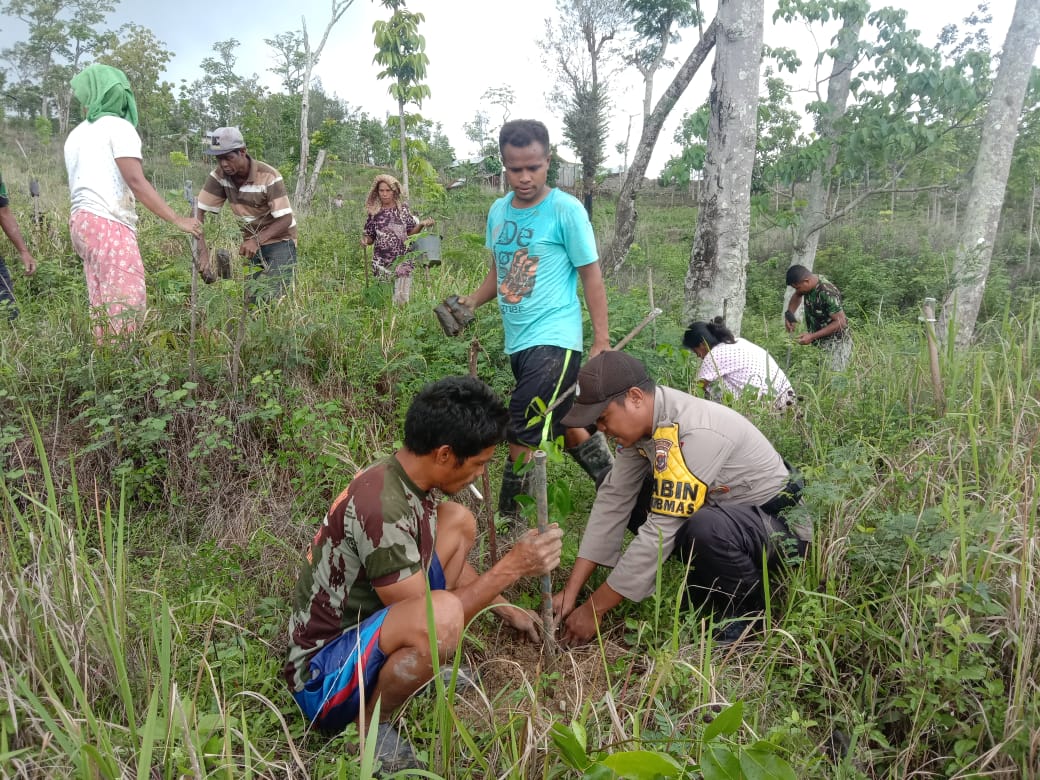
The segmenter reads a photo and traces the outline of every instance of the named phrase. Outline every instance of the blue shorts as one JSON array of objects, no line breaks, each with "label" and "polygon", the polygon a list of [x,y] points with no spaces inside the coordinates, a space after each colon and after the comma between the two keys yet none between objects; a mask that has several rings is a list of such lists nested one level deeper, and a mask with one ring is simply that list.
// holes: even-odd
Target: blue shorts
[{"label": "blue shorts", "polygon": [[[381,629],[389,608],[383,608],[340,635],[314,653],[309,662],[311,677],[302,691],[294,692],[293,696],[310,724],[321,731],[330,734],[339,733],[356,720],[360,711],[362,689],[367,700],[372,695],[381,669],[387,658],[379,646]],[[431,590],[446,590],[445,576],[438,557],[434,552],[428,575]]]}]

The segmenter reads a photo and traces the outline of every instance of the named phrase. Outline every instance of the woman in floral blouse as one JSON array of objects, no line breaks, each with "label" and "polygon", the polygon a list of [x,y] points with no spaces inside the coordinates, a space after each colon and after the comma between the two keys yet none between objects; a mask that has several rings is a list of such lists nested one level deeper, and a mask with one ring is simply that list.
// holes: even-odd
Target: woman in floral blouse
[{"label": "woman in floral blouse", "polygon": [[402,199],[401,185],[393,176],[382,174],[376,176],[366,200],[367,217],[361,240],[362,246],[373,246],[372,261],[372,274],[381,279],[395,278],[393,299],[395,303],[406,303],[410,295],[412,273],[414,269],[414,260],[408,259],[392,268],[395,261],[408,252],[407,237],[421,232],[424,228],[434,225],[434,219],[417,220]]}]

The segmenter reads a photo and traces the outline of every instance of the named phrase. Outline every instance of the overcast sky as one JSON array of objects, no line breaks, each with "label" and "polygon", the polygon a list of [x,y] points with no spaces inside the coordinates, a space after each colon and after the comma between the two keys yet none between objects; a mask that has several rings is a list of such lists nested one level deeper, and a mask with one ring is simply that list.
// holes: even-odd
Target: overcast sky
[{"label": "overcast sky", "polygon": [[[422,104],[421,115],[440,123],[461,158],[475,151],[463,132],[463,123],[472,121],[477,110],[484,109],[496,125],[501,121],[500,109],[479,100],[487,89],[506,85],[517,95],[511,118],[539,118],[546,122],[554,141],[560,139],[560,120],[547,108],[546,95],[552,84],[536,42],[544,32],[544,19],[554,14],[555,0],[409,0],[408,7],[426,15],[422,28],[430,61],[428,82],[433,96]],[[242,75],[257,74],[270,88],[279,88],[277,78],[268,71],[274,61],[263,39],[300,28],[304,17],[312,42],[319,38],[329,19],[332,0],[226,0],[222,4],[206,0],[122,0],[107,22],[112,29],[130,21],[150,28],[174,55],[165,77],[173,83],[200,77],[199,61],[212,53],[213,43],[233,37],[238,40],[236,71]],[[316,71],[326,91],[375,116],[396,112],[396,105],[387,93],[387,82],[376,80],[372,23],[390,13],[374,0],[356,0],[333,30]],[[923,40],[932,44],[943,25],[961,21],[977,7],[977,0],[891,0],[886,4],[908,9],[908,25],[922,31]],[[639,138],[642,89],[637,77],[619,84],[612,115],[608,165],[619,166],[623,161],[613,147],[626,136],[631,114],[631,147]],[[655,176],[675,149],[671,138],[683,113],[705,102],[710,84],[710,56],[666,123],[648,173]],[[815,58],[818,45],[806,28],[771,24],[775,0],[766,0],[765,44],[795,48],[809,65]],[[994,51],[1003,46],[1015,0],[991,0],[990,41]],[[0,17],[0,46],[10,45],[24,28],[16,18]],[[685,59],[698,34],[689,30],[672,54]],[[797,87],[809,89],[815,81],[814,72],[806,66],[799,75]],[[655,83],[655,100],[672,76],[659,75]],[[805,92],[793,95],[795,108],[801,110],[809,97]],[[713,0],[705,0],[705,11],[713,13]],[[820,46],[826,46],[828,35],[817,35]]]}]

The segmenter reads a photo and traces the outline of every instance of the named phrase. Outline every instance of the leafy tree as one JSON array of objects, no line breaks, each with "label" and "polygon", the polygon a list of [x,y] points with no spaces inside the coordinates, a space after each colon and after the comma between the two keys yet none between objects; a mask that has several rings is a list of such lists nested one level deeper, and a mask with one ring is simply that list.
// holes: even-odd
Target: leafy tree
[{"label": "leafy tree", "polygon": [[28,29],[25,39],[4,50],[0,55],[13,64],[21,77],[15,105],[27,107],[27,97],[35,96],[37,108],[26,113],[51,119],[53,106],[59,123],[59,130],[63,135],[68,131],[72,96],[70,81],[92,55],[107,44],[109,34],[98,28],[115,6],[114,0],[8,0],[0,5],[0,11],[24,22]]},{"label": "leafy tree", "polygon": [[710,113],[705,162],[705,195],[698,213],[697,224],[685,286],[684,320],[706,319],[722,314],[735,334],[739,332],[745,303],[751,182],[755,158],[758,92],[763,30],[763,0],[721,0],[718,10],[712,85],[709,97]]},{"label": "leafy tree", "polygon": [[429,59],[425,52],[425,38],[418,32],[419,24],[425,20],[424,14],[408,11],[402,0],[384,0],[383,5],[395,11],[387,22],[380,20],[373,23],[374,40],[377,52],[373,60],[384,68],[376,75],[380,79],[393,79],[388,91],[397,102],[399,131],[398,147],[401,158],[404,194],[407,198],[409,186],[408,147],[406,135],[406,119],[405,106],[412,104],[421,107],[422,101],[431,95],[430,88],[422,82],[426,77]]},{"label": "leafy tree", "polygon": [[802,142],[800,131],[801,115],[791,108],[791,98],[786,83],[775,75],[771,67],[767,65],[764,79],[765,95],[760,96],[758,112],[758,137],[752,187],[754,193],[764,192],[770,185],[775,188],[783,176],[783,163]]},{"label": "leafy tree", "polygon": [[620,55],[618,38],[629,18],[623,0],[557,0],[558,20],[546,20],[545,37],[539,42],[548,64],[556,74],[556,86],[549,99],[563,114],[564,136],[582,163],[582,194],[586,209],[591,213],[597,171],[605,157],[609,106],[609,79],[616,70]]},{"label": "leafy tree", "polygon": [[868,0],[839,0],[829,3],[822,3],[817,0],[782,0],[774,17],[791,21],[797,17],[813,22],[825,23],[833,19],[841,21],[841,26],[834,39],[834,47],[817,58],[818,66],[826,53],[832,60],[831,74],[827,82],[827,102],[818,101],[812,107],[816,120],[817,133],[822,142],[817,164],[812,168],[806,209],[798,225],[791,262],[812,269],[821,228],[829,221],[827,211],[831,178],[838,156],[838,139],[850,92],[853,72],[863,45],[858,37],[870,9]]},{"label": "leafy tree", "polygon": [[1040,69],[1034,67],[1029,79],[1007,186],[1006,204],[1028,204],[1029,217],[1026,226],[1027,246],[1025,262],[1028,270],[1030,265],[1035,229],[1035,206],[1037,186],[1037,174],[1040,169]]},{"label": "leafy tree", "polygon": [[625,0],[625,5],[631,15],[631,22],[635,37],[630,54],[625,55],[625,60],[639,71],[643,79],[644,89],[642,112],[644,123],[651,113],[654,77],[660,68],[674,64],[665,57],[669,45],[679,43],[679,30],[698,23],[702,20],[698,2],[694,0]]},{"label": "leafy tree", "polygon": [[161,80],[161,75],[172,58],[172,54],[150,29],[134,23],[128,23],[121,26],[110,42],[110,46],[99,54],[97,61],[117,68],[125,73],[133,89],[140,119],[140,133],[146,138],[155,133],[166,133],[170,131],[169,119],[173,111],[172,83]]},{"label": "leafy tree", "polygon": [[661,177],[663,183],[685,187],[689,185],[695,172],[703,171],[707,149],[706,145],[710,118],[710,108],[707,102],[694,111],[685,113],[678,128],[674,132],[673,139],[680,149],[679,155],[670,158],[663,169]]},{"label": "leafy tree", "polygon": [[[989,60],[986,53],[967,49],[954,60],[946,60],[938,48],[921,43],[917,31],[906,29],[905,11],[888,8],[871,11],[866,0],[781,0],[775,18],[815,24],[840,23],[831,47],[818,53],[817,67],[830,60],[830,74],[826,81],[826,98],[819,94],[806,108],[815,117],[816,132],[811,142],[777,164],[791,182],[808,179],[807,206],[797,218],[791,262],[812,267],[821,229],[859,208],[866,199],[885,191],[893,195],[901,178],[973,123],[985,86]],[[831,194],[842,172],[859,176],[864,186],[842,205]],[[871,29],[873,41],[860,37],[863,29]]]},{"label": "leafy tree", "polygon": [[216,126],[227,126],[235,124],[235,118],[240,112],[242,102],[235,99],[244,83],[244,79],[234,71],[237,60],[235,53],[240,48],[240,43],[236,38],[216,42],[212,47],[217,56],[204,58],[200,64],[204,77],[196,83],[200,85],[200,96],[205,96],[213,113]]},{"label": "leafy tree", "polygon": [[444,131],[441,123],[436,123],[427,141],[427,158],[436,171],[445,171],[450,168],[456,157],[455,151]]},{"label": "leafy tree", "polygon": [[358,123],[358,131],[359,147],[363,152],[364,156],[361,161],[373,165],[389,165],[392,159],[391,142],[392,134],[388,133],[385,123],[379,120],[363,114]]},{"label": "leafy tree", "polygon": [[291,31],[278,34],[273,38],[265,39],[265,43],[273,49],[275,54],[275,66],[267,69],[280,77],[285,94],[294,96],[300,92],[306,67],[306,57],[303,47],[302,35],[298,32]]},{"label": "leafy tree", "polygon": [[486,148],[491,137],[490,132],[490,118],[487,113],[479,110],[476,113],[472,122],[463,122],[463,129],[468,140],[474,144],[478,154],[482,154]]},{"label": "leafy tree", "polygon": [[[799,133],[800,116],[790,108],[790,95],[786,84],[767,69],[765,81],[766,94],[759,97],[757,120],[758,136],[752,185],[753,192],[762,192],[767,178],[771,181],[780,175],[777,171],[795,145]],[[711,117],[709,103],[704,103],[695,111],[685,113],[672,138],[681,152],[668,160],[661,174],[661,183],[687,187],[694,178],[702,178],[707,148],[708,129]]]},{"label": "leafy tree", "polygon": [[983,125],[979,154],[975,164],[966,215],[955,258],[953,288],[944,300],[939,331],[944,334],[951,323],[957,345],[963,347],[971,341],[988,274],[1021,111],[1025,96],[1032,64],[1040,39],[1040,4],[1035,0],[1018,0],[1001,55],[999,67]]},{"label": "leafy tree", "polygon": [[604,87],[590,84],[576,85],[569,99],[563,117],[563,136],[574,150],[582,164],[582,183],[581,190],[585,207],[591,218],[593,197],[597,174],[605,158],[605,148],[608,131],[608,101]]}]

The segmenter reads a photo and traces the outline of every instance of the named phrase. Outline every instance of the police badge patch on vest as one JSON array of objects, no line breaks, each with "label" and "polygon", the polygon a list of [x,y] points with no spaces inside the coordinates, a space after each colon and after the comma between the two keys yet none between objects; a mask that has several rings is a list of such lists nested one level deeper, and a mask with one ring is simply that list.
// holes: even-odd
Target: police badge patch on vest
[{"label": "police badge patch on vest", "polygon": [[703,506],[707,493],[707,485],[692,474],[686,465],[678,439],[678,425],[656,428],[652,436],[654,448],[652,455],[638,447],[639,452],[653,464],[653,490],[649,510],[657,514],[676,517],[687,517]]}]

